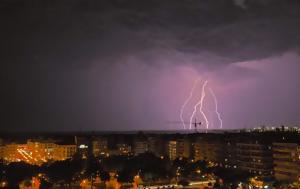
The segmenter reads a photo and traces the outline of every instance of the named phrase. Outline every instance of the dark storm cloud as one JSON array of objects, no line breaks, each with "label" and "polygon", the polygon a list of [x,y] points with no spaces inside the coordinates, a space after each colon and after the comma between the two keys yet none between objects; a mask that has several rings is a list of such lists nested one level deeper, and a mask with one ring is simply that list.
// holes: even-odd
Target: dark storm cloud
[{"label": "dark storm cloud", "polygon": [[12,0],[2,4],[1,21],[2,25],[1,36],[2,41],[5,60],[11,59],[14,61],[31,63],[36,62],[57,62],[61,64],[86,65],[93,57],[102,59],[131,54],[137,54],[141,51],[170,48],[183,52],[192,52],[196,53],[207,52],[211,53],[217,57],[226,57],[228,62],[263,58],[298,47],[300,27],[298,23],[300,16],[300,6],[298,1],[294,0],[280,1],[281,0],[266,1],[252,0],[244,1],[246,8],[241,8],[237,1],[197,0],[176,1],[172,0],[161,1],[157,0],[140,1],[136,0],[84,1],[77,0],[73,1],[64,0],[60,1],[33,0],[29,1]]},{"label": "dark storm cloud", "polygon": [[[247,0],[243,1],[231,0],[104,0],[3,0],[0,4],[0,38],[1,84],[3,92],[1,94],[1,105],[2,124],[19,129],[28,129],[38,128],[45,124],[47,128],[60,128],[60,125],[67,125],[66,129],[73,127],[77,129],[91,123],[90,116],[96,114],[91,108],[96,98],[101,98],[99,106],[106,107],[98,111],[105,113],[107,125],[115,116],[115,99],[119,99],[121,93],[128,97],[133,95],[128,89],[119,87],[127,85],[117,79],[122,74],[118,70],[118,64],[127,65],[132,63],[136,68],[130,68],[129,74],[134,74],[136,69],[143,73],[143,66],[157,66],[167,61],[167,66],[182,64],[193,64],[197,66],[208,68],[221,68],[235,62],[260,59],[279,55],[287,51],[299,48],[300,40],[299,34],[300,4],[298,0]],[[125,122],[133,124],[132,118],[126,117],[126,103],[117,111]],[[141,77],[133,76],[129,82],[139,86],[131,91],[143,89],[144,83],[135,83]],[[252,69],[239,69],[240,75],[255,74]],[[99,71],[93,75],[89,73],[90,68]],[[96,89],[98,83],[101,90],[100,95]],[[94,81],[97,75],[100,82]],[[142,102],[144,97],[138,96]],[[102,127],[108,129],[109,125]],[[148,114],[154,113],[149,110]]]}]

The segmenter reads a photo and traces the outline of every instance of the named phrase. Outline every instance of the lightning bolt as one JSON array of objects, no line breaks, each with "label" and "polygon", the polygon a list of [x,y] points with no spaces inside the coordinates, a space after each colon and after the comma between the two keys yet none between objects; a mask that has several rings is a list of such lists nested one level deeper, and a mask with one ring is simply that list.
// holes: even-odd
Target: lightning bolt
[{"label": "lightning bolt", "polygon": [[183,115],[185,106],[186,106],[192,97],[193,95],[193,93],[197,85],[200,80],[200,78],[199,78],[195,80],[192,88],[190,92],[190,95],[188,97],[185,101],[181,108],[180,113],[180,118],[183,125],[184,129],[186,129],[186,125],[184,121]]},{"label": "lightning bolt", "polygon": [[202,87],[202,92],[200,102],[200,106],[199,110],[205,120],[206,125],[206,129],[208,129],[209,125],[209,122],[206,115],[203,110],[203,102],[206,95],[205,90],[205,88],[208,83],[208,81],[205,81],[205,82]]},{"label": "lightning bolt", "polygon": [[217,115],[218,119],[220,123],[220,129],[224,128],[223,127],[223,121],[221,117],[221,115],[218,110],[218,102],[215,94],[211,88],[209,90],[214,100],[215,106],[215,112]]},{"label": "lightning bolt", "polygon": [[189,128],[190,130],[192,129],[192,125],[193,117],[194,117],[197,110],[198,106],[200,106],[200,111],[204,118],[206,123],[206,128],[208,128],[209,123],[207,118],[205,114],[202,109],[203,107],[203,102],[205,95],[205,88],[208,83],[208,81],[205,81],[202,87],[202,91],[200,100],[195,104],[194,109],[190,118],[190,123],[188,124],[190,124]]}]

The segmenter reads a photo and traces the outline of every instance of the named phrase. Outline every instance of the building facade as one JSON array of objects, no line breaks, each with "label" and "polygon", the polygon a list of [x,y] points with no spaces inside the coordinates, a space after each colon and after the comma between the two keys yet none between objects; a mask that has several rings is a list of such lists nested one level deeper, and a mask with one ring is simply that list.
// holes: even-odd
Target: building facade
[{"label": "building facade", "polygon": [[221,162],[223,158],[221,156],[223,152],[224,149],[222,145],[219,141],[215,140],[206,139],[200,138],[198,138],[195,143],[194,146],[194,157],[195,161],[202,160],[210,161],[211,162],[215,163],[219,163]]},{"label": "building facade", "polygon": [[131,155],[132,153],[132,149],[131,145],[130,145],[126,143],[120,143],[118,144],[117,145],[117,149],[116,153],[118,154],[112,154],[115,155]]},{"label": "building facade", "polygon": [[104,156],[102,155],[107,155],[108,151],[108,142],[107,138],[97,138],[92,141],[92,152],[95,157]]},{"label": "building facade", "polygon": [[173,160],[177,158],[189,158],[191,153],[191,143],[186,139],[178,139],[176,140],[170,140],[168,143],[168,155],[171,160]]},{"label": "building facade", "polygon": [[3,160],[7,163],[14,162],[18,162],[22,161],[26,162],[30,164],[40,165],[50,160],[56,161],[63,160],[71,158],[76,152],[76,145],[61,145],[49,142],[34,141],[28,140],[27,143],[23,144],[14,144],[16,143],[9,144],[2,146]]},{"label": "building facade", "polygon": [[273,149],[274,169],[274,175],[277,180],[286,181],[299,181],[300,177],[300,148],[298,143],[273,143]]},{"label": "building facade", "polygon": [[256,142],[252,143],[237,143],[236,148],[237,146],[237,163],[239,168],[248,171],[253,174],[258,175],[262,177],[272,177],[273,175],[273,164],[272,149],[272,145],[270,144],[260,144]]},{"label": "building facade", "polygon": [[66,160],[67,159],[71,159],[77,151],[77,146],[75,145],[57,145],[53,152],[53,160],[58,161]]},{"label": "building facade", "polygon": [[149,147],[148,142],[149,141],[145,140],[138,139],[134,141],[134,146],[133,144],[134,150],[133,148],[134,154],[135,155],[137,155],[145,153],[149,151]]},{"label": "building facade", "polygon": [[157,136],[158,137],[150,136],[152,137],[148,137],[148,149],[150,153],[152,153],[158,157],[160,157],[166,155],[166,141],[161,139],[161,138]]}]

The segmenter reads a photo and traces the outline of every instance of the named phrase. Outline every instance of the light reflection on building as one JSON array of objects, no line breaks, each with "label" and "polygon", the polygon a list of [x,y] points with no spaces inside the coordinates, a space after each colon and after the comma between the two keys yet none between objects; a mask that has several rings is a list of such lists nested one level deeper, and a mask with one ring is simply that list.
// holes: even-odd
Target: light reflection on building
[{"label": "light reflection on building", "polygon": [[15,143],[4,145],[1,150],[2,152],[2,159],[7,163],[24,161],[30,164],[40,165],[50,160],[57,161],[68,159],[72,157],[76,152],[76,145],[63,145],[57,144],[50,142],[46,142],[34,141],[28,140],[27,143],[23,144],[19,144]]}]

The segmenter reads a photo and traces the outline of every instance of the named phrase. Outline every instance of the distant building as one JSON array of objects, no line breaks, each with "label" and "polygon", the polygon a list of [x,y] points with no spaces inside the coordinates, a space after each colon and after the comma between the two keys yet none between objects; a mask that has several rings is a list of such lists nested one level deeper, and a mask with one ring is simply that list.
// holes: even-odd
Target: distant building
[{"label": "distant building", "polygon": [[169,141],[168,148],[168,154],[170,159],[173,160],[177,158],[178,157],[177,154],[177,141],[175,140],[171,140],[173,141]]},{"label": "distant building", "polygon": [[148,137],[148,151],[152,153],[158,157],[160,157],[166,155],[166,141],[162,140],[160,137],[156,136],[150,136],[152,137]]},{"label": "distant building", "polygon": [[218,157],[222,157],[219,159],[221,159],[219,163],[220,163],[220,166],[227,168],[237,168],[237,149],[235,141],[224,141],[224,144],[222,145],[222,149],[220,149],[220,150],[222,154]]},{"label": "distant building", "polygon": [[277,180],[284,181],[297,181],[300,177],[300,147],[298,143],[273,143],[273,149],[274,169],[274,175]]},{"label": "distant building", "polygon": [[3,157],[4,161],[9,163],[10,162],[17,162],[24,161],[28,163],[32,163],[31,160],[33,161],[33,159],[29,157],[28,158],[28,154],[30,154],[30,152],[28,153],[26,149],[27,149],[26,144],[19,144],[11,143],[13,144],[8,144],[4,146],[3,153]]},{"label": "distant building", "polygon": [[133,149],[135,155],[137,155],[148,152],[149,150],[148,141],[145,139],[136,139],[134,142],[134,146],[133,144],[134,149],[134,151]]},{"label": "distant building", "polygon": [[98,157],[102,155],[106,155],[108,152],[108,142],[107,138],[101,137],[99,138],[97,138],[93,139],[92,144],[92,152],[95,157]]},{"label": "distant building", "polygon": [[32,164],[40,165],[50,160],[54,160],[55,161],[60,160],[64,160],[72,157],[76,152],[76,145],[62,145],[56,144],[52,142],[46,141],[38,141],[28,140],[27,143],[23,144],[14,144],[16,143],[8,144],[2,147],[3,159],[6,163],[23,161]]},{"label": "distant building", "polygon": [[211,162],[215,163],[219,163],[223,161],[223,157],[221,156],[224,150],[223,145],[223,144],[216,140],[206,139],[202,138],[198,138],[195,143],[194,146],[194,157],[195,161],[202,160],[210,161]]},{"label": "distant building", "polygon": [[69,145],[57,145],[55,149],[54,147],[53,156],[53,160],[58,161],[69,159],[73,157],[77,150],[76,145],[72,145],[73,144]]},{"label": "distant building", "polygon": [[86,159],[89,155],[91,152],[92,154],[92,150],[91,148],[89,139],[86,137],[79,136],[75,136],[75,143],[77,147],[77,153],[82,159]]},{"label": "distant building", "polygon": [[185,158],[189,158],[191,153],[191,143],[186,139],[176,139],[178,140],[173,140],[169,141],[168,146],[168,154],[170,159],[173,160],[177,158],[183,157]]},{"label": "distant building", "polygon": [[130,145],[126,143],[121,143],[117,144],[117,152],[118,154],[116,155],[128,155],[132,154],[132,149]]},{"label": "distant building", "polygon": [[262,177],[271,177],[273,174],[273,164],[272,149],[272,145],[270,144],[260,144],[256,142],[252,143],[237,143],[237,163],[239,168],[250,172]]}]

